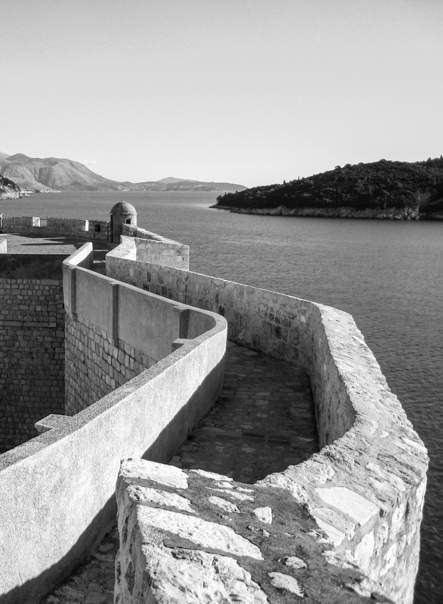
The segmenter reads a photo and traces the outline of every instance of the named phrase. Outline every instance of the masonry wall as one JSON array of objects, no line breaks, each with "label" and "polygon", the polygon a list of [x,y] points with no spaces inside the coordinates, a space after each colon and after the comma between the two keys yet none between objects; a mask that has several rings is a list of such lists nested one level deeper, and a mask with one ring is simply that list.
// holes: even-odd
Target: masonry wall
[{"label": "masonry wall", "polygon": [[64,405],[64,318],[62,280],[36,279],[0,279],[0,452],[8,450],[37,435],[33,424],[46,415],[53,413],[63,413]]},{"label": "masonry wall", "polygon": [[0,229],[5,232],[16,233],[25,233],[34,232],[43,235],[55,235],[76,237],[100,240],[109,240],[109,221],[81,219],[73,219],[54,217],[43,218],[37,217],[11,217],[5,216],[0,218]]},{"label": "masonry wall", "polygon": [[[209,410],[219,395],[222,387],[226,341],[226,321],[215,314],[188,308],[110,279],[88,270],[92,255],[92,244],[85,244],[64,267],[64,297],[69,326],[75,330],[79,344],[78,368],[90,358],[99,367],[101,354],[106,354],[106,342],[113,342],[119,351],[108,371],[125,372],[126,383],[72,416],[53,415],[38,422],[44,433],[0,456],[0,599],[3,604],[36,604],[79,565],[101,539],[115,517],[115,484],[121,459],[143,455],[154,460],[167,462],[197,423]],[[158,360],[154,365],[130,380],[131,358],[127,351],[123,354],[122,342],[143,354]],[[85,390],[94,389],[94,373],[90,372],[82,385]],[[82,335],[87,335],[93,353],[81,351]]]},{"label": "masonry wall", "polygon": [[66,396],[65,411],[67,415],[74,415],[92,404],[156,363],[154,359],[124,342],[120,342],[116,345],[108,336],[106,332],[87,321],[75,320],[68,314],[66,318],[65,335],[65,364]]},{"label": "masonry wall", "polygon": [[135,287],[122,286],[118,282],[92,272],[88,268],[92,261],[92,244],[86,244],[72,256],[64,271],[64,294],[67,311],[66,330],[66,413],[72,415],[87,407],[102,397],[167,356],[173,351],[175,339],[198,336],[209,327],[199,318],[201,325],[192,334],[198,313],[177,304],[173,304],[155,295],[147,295]]},{"label": "masonry wall", "polygon": [[396,396],[391,392],[377,363],[350,315],[332,308],[297,298],[200,274],[118,258],[118,247],[107,261],[108,274],[144,289],[178,301],[218,312],[228,320],[228,338],[290,363],[301,362],[310,376],[314,398],[321,451],[308,461],[266,478],[262,485],[288,489],[299,503],[305,506],[320,527],[319,538],[325,535],[346,564],[355,564],[367,578],[356,587],[365,596],[378,592],[402,604],[411,603],[419,558],[421,522],[428,460],[426,450],[407,418]]},{"label": "masonry wall", "polygon": [[[123,229],[121,238],[121,242],[125,247],[125,254],[130,254],[129,250],[132,249],[134,253],[133,259],[147,263],[158,264],[164,266],[169,266],[185,270],[189,270],[189,246],[170,240],[135,226],[127,225],[123,225]],[[120,245],[119,250],[119,255],[124,250]],[[134,237],[135,241],[130,239]]]}]

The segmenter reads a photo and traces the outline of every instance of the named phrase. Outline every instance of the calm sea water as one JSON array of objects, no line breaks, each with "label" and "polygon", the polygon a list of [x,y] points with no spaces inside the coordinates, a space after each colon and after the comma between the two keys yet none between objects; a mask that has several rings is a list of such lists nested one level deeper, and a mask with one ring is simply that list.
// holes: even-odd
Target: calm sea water
[{"label": "calm sea water", "polygon": [[417,585],[416,604],[443,602],[443,458],[441,454],[443,432],[443,223],[433,222],[402,223],[386,221],[327,219],[242,215],[208,209],[217,195],[209,193],[129,193],[73,193],[37,195],[19,200],[0,201],[0,212],[12,216],[62,216],[106,219],[113,204],[124,199],[136,207],[140,226],[189,245],[191,249],[191,270],[286,293],[337,307],[352,314],[379,362],[392,390],[397,394],[415,428],[428,448],[431,459],[422,536],[421,566]]}]

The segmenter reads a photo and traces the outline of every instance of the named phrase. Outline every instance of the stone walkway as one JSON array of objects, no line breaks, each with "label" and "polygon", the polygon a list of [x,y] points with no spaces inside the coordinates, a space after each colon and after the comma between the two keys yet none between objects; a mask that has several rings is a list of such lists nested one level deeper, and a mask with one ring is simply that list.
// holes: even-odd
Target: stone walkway
[{"label": "stone walkway", "polygon": [[[287,466],[299,463],[308,458],[318,449],[313,407],[309,381],[302,369],[228,342],[224,388],[217,402],[170,463],[181,468],[199,468],[230,476],[235,480],[251,484],[270,473],[284,470]],[[115,527],[104,539],[96,552],[60,587],[44,600],[44,604],[113,604],[114,560],[118,547],[118,533]]]},{"label": "stone walkway", "polygon": [[230,476],[236,481],[252,484],[271,473],[281,471],[308,458],[318,450],[313,405],[308,377],[302,369],[228,342],[224,387],[221,395],[214,407],[205,417],[170,463],[186,469],[198,468]]},{"label": "stone walkway", "polygon": [[[0,238],[6,238],[7,242],[7,251],[11,254],[71,254],[89,241],[87,239],[57,235],[49,235],[43,236],[37,233],[28,233],[24,234],[12,233],[0,233]],[[94,251],[94,271],[105,273],[105,255],[116,245],[107,241],[92,240]]]}]

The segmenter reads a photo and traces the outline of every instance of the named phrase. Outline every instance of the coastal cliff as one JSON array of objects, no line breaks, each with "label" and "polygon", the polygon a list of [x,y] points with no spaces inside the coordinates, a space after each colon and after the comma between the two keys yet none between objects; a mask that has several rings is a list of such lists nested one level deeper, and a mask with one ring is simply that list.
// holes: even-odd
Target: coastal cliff
[{"label": "coastal cliff", "polygon": [[236,193],[227,193],[217,198],[217,204],[212,208],[229,210],[233,212],[269,215],[353,218],[368,218],[398,220],[443,220],[443,158],[413,163],[381,160],[376,163],[339,166],[330,171],[286,183],[252,188]]},{"label": "coastal cliff", "polygon": [[12,181],[0,175],[0,199],[16,199],[21,197],[21,190],[19,186]]}]

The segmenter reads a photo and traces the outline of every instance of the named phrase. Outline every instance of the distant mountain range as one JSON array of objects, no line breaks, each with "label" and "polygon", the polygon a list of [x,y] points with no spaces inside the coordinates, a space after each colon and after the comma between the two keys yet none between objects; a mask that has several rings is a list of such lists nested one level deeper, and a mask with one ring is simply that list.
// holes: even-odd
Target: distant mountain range
[{"label": "distant mountain range", "polygon": [[144,191],[210,191],[231,192],[245,190],[244,186],[237,184],[222,182],[203,182],[194,180],[169,177],[156,181],[149,181],[138,183],[114,181],[101,176],[93,172],[81,163],[73,160],[58,158],[32,158],[20,153],[14,155],[10,155],[0,152],[0,175],[16,183],[22,190],[37,192],[64,191],[127,191],[131,190]]},{"label": "distant mountain range", "polygon": [[256,187],[235,193],[228,192],[218,197],[214,208],[230,210],[234,212],[277,215],[390,219],[405,220],[419,220],[428,219],[443,220],[443,157],[413,163],[382,160],[372,163],[338,166],[333,170],[284,183]]}]

